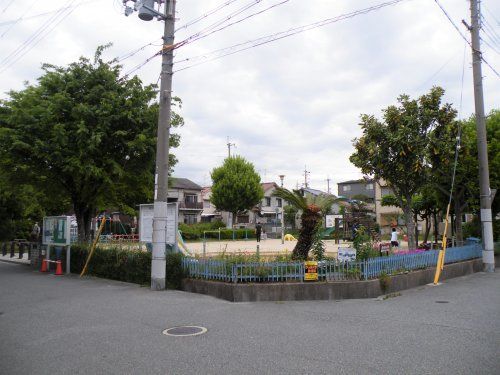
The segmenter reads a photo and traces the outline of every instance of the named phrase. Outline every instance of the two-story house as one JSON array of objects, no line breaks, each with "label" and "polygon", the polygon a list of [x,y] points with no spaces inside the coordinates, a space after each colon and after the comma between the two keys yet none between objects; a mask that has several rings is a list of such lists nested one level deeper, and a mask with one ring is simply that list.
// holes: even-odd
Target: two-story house
[{"label": "two-story house", "polygon": [[376,183],[374,179],[360,179],[358,180],[352,180],[338,183],[338,196],[349,199],[358,199],[366,201],[366,203],[375,203],[375,187]]},{"label": "two-story house", "polygon": [[201,221],[201,215],[203,210],[202,187],[190,180],[185,178],[172,177],[168,192],[168,202],[179,202],[179,223],[193,224]]}]

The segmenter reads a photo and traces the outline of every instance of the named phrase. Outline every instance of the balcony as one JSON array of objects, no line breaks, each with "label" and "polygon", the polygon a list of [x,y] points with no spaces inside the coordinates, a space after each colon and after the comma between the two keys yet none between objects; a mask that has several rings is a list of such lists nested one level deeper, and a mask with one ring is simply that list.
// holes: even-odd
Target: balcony
[{"label": "balcony", "polygon": [[203,202],[179,202],[179,209],[184,210],[203,210]]}]

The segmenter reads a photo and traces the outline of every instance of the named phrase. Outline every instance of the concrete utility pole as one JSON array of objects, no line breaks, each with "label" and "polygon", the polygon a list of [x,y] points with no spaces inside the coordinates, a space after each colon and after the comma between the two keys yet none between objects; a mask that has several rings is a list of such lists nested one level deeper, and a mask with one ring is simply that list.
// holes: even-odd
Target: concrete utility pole
[{"label": "concrete utility pole", "polygon": [[326,180],[327,182],[327,193],[330,194],[330,182],[331,180],[328,175]]},{"label": "concrete utility pole", "polygon": [[[162,1],[158,0],[131,0],[134,4],[133,8],[125,6],[125,15],[129,15],[136,9],[139,13],[139,19],[150,22],[155,17],[164,21],[164,29],[160,89],[156,155],[156,175],[157,185],[154,204],[152,243],[153,241],[151,276],[151,290],[165,290],[166,267],[167,209],[168,183],[169,157],[169,134],[171,123],[171,109],[174,41],[175,19],[175,8],[176,0],[166,0],[164,6],[164,13],[155,10],[155,2],[161,5]],[[130,1],[125,0],[124,6]]]},{"label": "concrete utility pole", "polygon": [[[281,243],[284,244],[284,202],[285,201],[281,200],[281,209],[282,207],[281,214]],[[281,188],[283,188],[283,184],[285,175],[279,175],[279,176],[281,183]]]},{"label": "concrete utility pole", "polygon": [[487,148],[487,138],[485,121],[481,63],[482,57],[480,47],[480,14],[478,0],[471,0],[471,27],[470,27],[472,43],[473,67],[474,93],[476,117],[477,140],[479,163],[480,197],[480,205],[481,209],[480,213],[482,226],[483,244],[483,263],[485,272],[494,272],[495,268],[493,235],[491,206],[492,200],[489,178],[489,172]]},{"label": "concrete utility pole", "polygon": [[307,167],[305,165],[304,170],[304,187],[307,188],[308,188],[308,177],[307,177],[309,173],[311,172],[307,171]]},{"label": "concrete utility pole", "polygon": [[235,148],[236,144],[232,143],[230,143],[229,137],[227,137],[227,140],[228,154],[229,159],[231,156],[231,146],[234,146]]}]

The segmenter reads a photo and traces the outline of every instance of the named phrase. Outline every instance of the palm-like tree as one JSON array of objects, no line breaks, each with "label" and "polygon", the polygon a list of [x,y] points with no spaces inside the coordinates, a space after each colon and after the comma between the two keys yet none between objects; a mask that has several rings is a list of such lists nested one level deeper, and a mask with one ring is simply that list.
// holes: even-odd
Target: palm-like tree
[{"label": "palm-like tree", "polygon": [[315,234],[318,228],[318,224],[321,220],[324,213],[331,207],[334,202],[338,200],[335,196],[325,194],[314,197],[307,197],[302,196],[299,190],[295,190],[291,191],[284,188],[277,188],[273,194],[275,196],[281,198],[302,212],[301,217],[301,228],[299,232],[299,237],[296,245],[292,253],[292,259],[306,260],[309,252],[313,244]]}]

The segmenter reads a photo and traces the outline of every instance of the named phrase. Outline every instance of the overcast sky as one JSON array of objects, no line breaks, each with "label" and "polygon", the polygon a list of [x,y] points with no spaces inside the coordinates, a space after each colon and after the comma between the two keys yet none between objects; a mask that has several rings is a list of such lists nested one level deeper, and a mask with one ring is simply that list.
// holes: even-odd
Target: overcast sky
[{"label": "overcast sky", "polygon": [[[186,124],[181,130],[181,147],[174,151],[179,160],[174,175],[188,178],[204,186],[210,185],[210,171],[222,163],[227,154],[227,137],[237,146],[232,150],[252,162],[264,181],[279,181],[278,175],[285,174],[285,185],[291,188],[304,182],[304,165],[309,172],[310,187],[326,190],[328,176],[332,192],[337,193],[337,182],[361,177],[360,173],[349,161],[353,138],[360,136],[359,119],[362,112],[380,116],[382,108],[395,103],[398,95],[404,93],[414,97],[424,94],[434,85],[440,85],[446,89],[446,100],[459,109],[463,60],[465,43],[433,0],[406,0],[398,4],[338,22],[181,71],[174,75],[174,93],[184,101],[181,112]],[[145,22],[138,19],[137,12],[125,18],[120,0],[53,0],[44,2],[35,0],[0,0],[0,89],[2,98],[9,89],[20,90],[24,81],[34,82],[41,73],[40,66],[45,62],[63,66],[82,56],[93,56],[96,46],[112,42],[114,46],[105,53],[110,58],[122,56],[150,42],[158,45],[163,32],[162,23],[157,21]],[[177,61],[263,36],[379,4],[382,0],[290,0],[261,14],[176,50]],[[500,73],[500,1],[483,0],[483,15],[487,22],[482,48],[487,61]],[[267,8],[284,0],[237,0],[220,11],[191,26],[176,32],[176,41],[182,40],[246,4],[258,3],[229,22]],[[177,0],[177,26],[181,26],[230,0]],[[500,79],[483,63],[486,112],[500,107]],[[474,110],[470,48],[466,49],[462,117],[468,117]],[[470,22],[469,2],[464,0],[440,0],[443,6],[465,35],[462,18]],[[158,56],[135,73],[147,84],[157,82],[160,66]],[[143,62],[159,49],[153,44],[123,62],[124,72]],[[68,5],[79,4],[70,14],[53,12],[42,16],[36,16]],[[42,34],[34,34],[46,23],[59,14]],[[10,56],[17,48],[20,54]],[[190,65],[191,61],[173,69]]]}]

